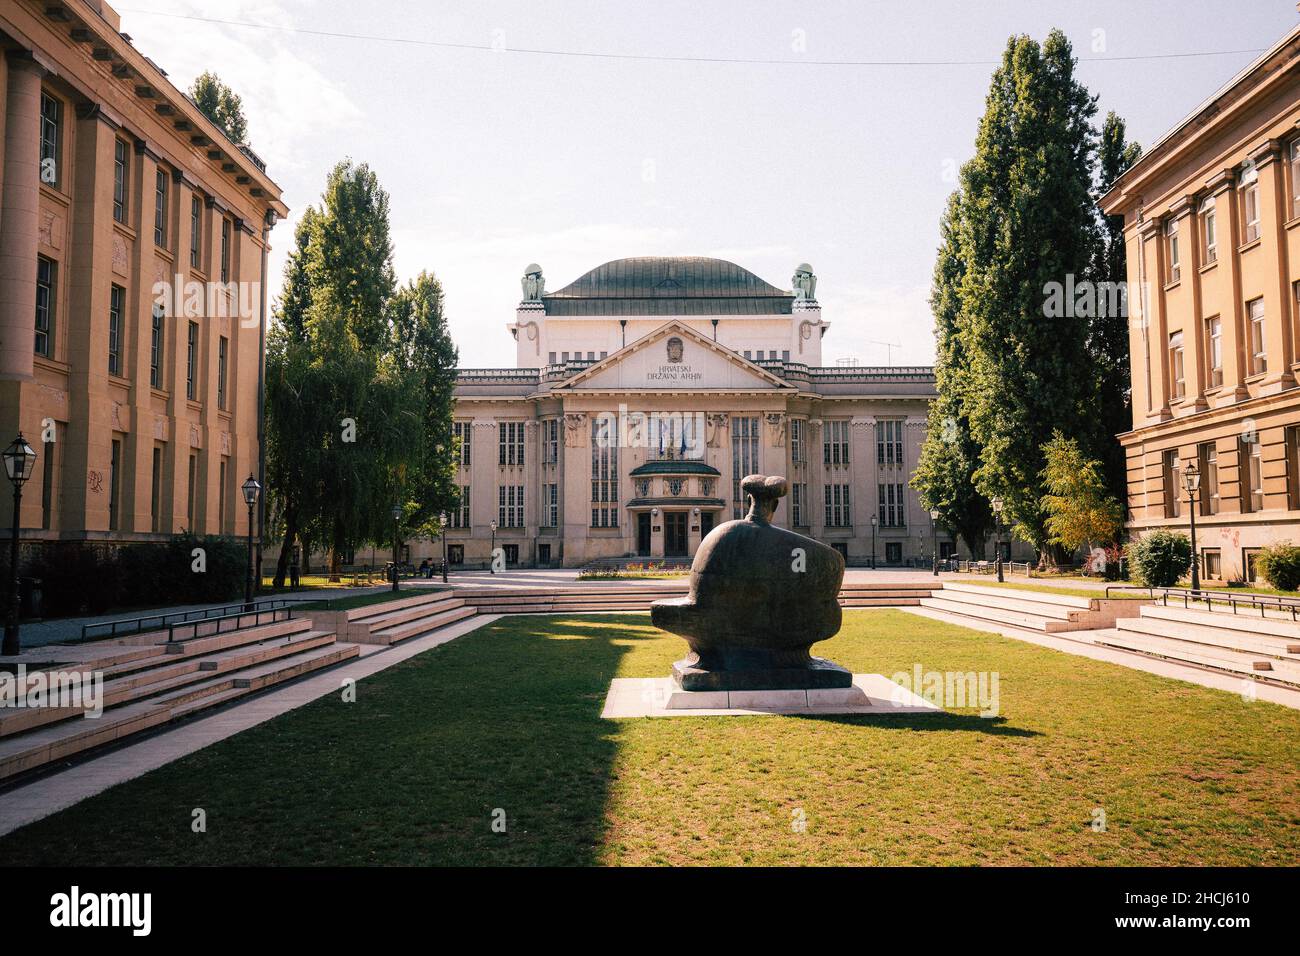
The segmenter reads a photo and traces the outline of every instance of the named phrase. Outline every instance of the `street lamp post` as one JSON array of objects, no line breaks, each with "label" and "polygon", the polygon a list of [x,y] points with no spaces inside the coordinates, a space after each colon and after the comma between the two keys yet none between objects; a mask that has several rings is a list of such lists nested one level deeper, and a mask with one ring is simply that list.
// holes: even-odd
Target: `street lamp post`
[{"label": "street lamp post", "polygon": [[400,546],[399,539],[400,520],[404,511],[400,504],[395,504],[391,510],[393,521],[393,554],[392,577],[392,592],[399,592],[399,550]]},{"label": "street lamp post", "polygon": [[876,538],[878,522],[878,517],[874,514],[870,520],[872,528],[872,545],[871,566],[872,570],[876,569],[876,560],[877,540]]},{"label": "street lamp post", "polygon": [[245,592],[245,610],[251,610],[254,590],[253,539],[253,530],[254,510],[261,490],[261,486],[251,473],[241,487],[244,499],[248,508],[248,531],[247,535],[248,551],[248,557]]},{"label": "street lamp post", "polygon": [[936,509],[931,509],[930,514],[932,525],[932,559],[933,575],[938,577],[939,571],[939,563],[937,545],[937,522],[940,516],[940,512]]},{"label": "street lamp post", "polygon": [[491,545],[489,559],[489,567],[490,573],[495,574],[495,535],[499,525],[495,519],[490,522],[491,538]]},{"label": "street lamp post", "polygon": [[993,498],[991,503],[995,519],[995,553],[997,581],[1004,582],[1004,574],[1001,549],[1000,545],[1001,517],[1004,505],[1003,499],[999,496]]},{"label": "street lamp post", "polygon": [[14,486],[13,510],[11,534],[7,611],[2,650],[4,655],[17,655],[21,648],[19,625],[19,574],[18,570],[21,496],[23,484],[30,478],[33,471],[36,454],[20,432],[3,454],[4,464],[7,476]]},{"label": "street lamp post", "polygon": [[445,512],[440,515],[440,520],[442,535],[443,554],[441,574],[443,583],[447,583],[448,579],[448,561],[447,530],[448,514]]},{"label": "street lamp post", "polygon": [[1201,477],[1195,462],[1191,462],[1184,473],[1185,484],[1189,495],[1189,507],[1190,529],[1192,559],[1191,572],[1191,585],[1193,591],[1200,591],[1199,562],[1196,539],[1196,525],[1195,521]]}]

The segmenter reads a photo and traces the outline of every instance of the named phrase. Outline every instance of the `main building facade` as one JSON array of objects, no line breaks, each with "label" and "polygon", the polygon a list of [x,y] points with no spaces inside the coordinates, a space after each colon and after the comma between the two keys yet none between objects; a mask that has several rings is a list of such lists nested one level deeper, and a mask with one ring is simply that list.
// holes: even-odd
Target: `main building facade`
[{"label": "main building facade", "polygon": [[[507,326],[517,345],[515,369],[461,369],[455,393],[455,430],[462,443],[458,475],[462,505],[451,516],[447,542],[451,567],[485,565],[495,545],[510,565],[579,566],[595,561],[688,558],[713,526],[744,514],[739,480],[749,473],[782,474],[791,484],[775,520],[836,547],[853,564],[904,565],[928,562],[937,536],[941,554],[952,553],[952,536],[934,527],[909,484],[924,435],[927,407],[935,393],[931,368],[824,366],[821,343],[829,327],[816,296],[816,278],[808,265],[799,265],[787,291],[732,263],[712,258],[657,257],[616,260],[597,267],[558,291],[547,291],[540,266],[527,267],[515,320]],[[441,542],[417,551],[437,556]]]}]

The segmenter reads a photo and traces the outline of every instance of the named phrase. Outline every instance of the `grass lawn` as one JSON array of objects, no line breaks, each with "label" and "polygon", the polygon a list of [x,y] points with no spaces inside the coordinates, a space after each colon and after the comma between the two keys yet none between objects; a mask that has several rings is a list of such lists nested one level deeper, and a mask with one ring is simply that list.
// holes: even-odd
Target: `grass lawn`
[{"label": "grass lawn", "polygon": [[[1108,598],[1104,589],[1081,588],[1015,581],[997,582],[996,580],[986,581],[973,578],[958,578],[953,583],[978,585],[982,587],[1001,588],[1080,597],[1104,600]],[[1109,598],[1113,600],[1152,600],[1147,591],[1113,591]]]},{"label": "grass lawn", "polygon": [[[510,617],[363,680],[354,704],[332,695],[119,786],[0,840],[0,863],[239,864],[1290,864],[1300,863],[1300,712],[892,610],[846,612],[843,632],[818,650],[859,672],[992,670],[1000,675],[1001,717],[984,720],[972,710],[916,716],[746,717],[603,720],[598,716],[611,677],[664,675],[685,644],[651,627],[646,614]],[[206,810],[207,833],[191,832],[193,808]],[[507,833],[491,830],[495,808],[506,811]],[[1093,830],[1095,807],[1106,813],[1106,830]],[[799,812],[807,822],[803,833],[791,824]]]}]

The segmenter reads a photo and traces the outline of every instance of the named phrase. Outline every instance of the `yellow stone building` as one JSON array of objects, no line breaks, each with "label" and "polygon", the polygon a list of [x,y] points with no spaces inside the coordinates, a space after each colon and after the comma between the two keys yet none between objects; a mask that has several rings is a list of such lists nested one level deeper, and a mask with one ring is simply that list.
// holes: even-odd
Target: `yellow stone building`
[{"label": "yellow stone building", "polygon": [[[508,327],[516,342],[516,368],[461,370],[455,392],[455,429],[463,444],[458,478],[462,499],[447,536],[450,566],[482,567],[495,543],[511,566],[580,566],[594,561],[687,559],[714,526],[744,514],[740,479],[750,473],[784,474],[791,484],[775,520],[836,547],[854,564],[925,565],[934,551],[935,527],[908,484],[919,454],[935,380],[929,367],[866,367],[822,364],[822,337],[827,332],[811,266],[800,264],[787,291],[733,263],[704,257],[647,257],[616,260],[597,267],[555,292],[547,292],[540,266],[528,266],[515,319]],[[413,559],[441,558],[441,541],[413,544]],[[939,528],[940,554],[953,553],[952,537]]]},{"label": "yellow stone building", "polygon": [[1300,34],[1298,27],[1247,67],[1148,150],[1102,199],[1106,213],[1125,217],[1134,429],[1119,437],[1127,453],[1130,530],[1189,526],[1189,496],[1183,476],[1193,462],[1203,478],[1197,510],[1198,556],[1205,579],[1254,581],[1253,555],[1266,543],[1300,540],[1300,389],[1296,389],[1300,347]]},{"label": "yellow stone building", "polygon": [[119,16],[105,3],[8,0],[0,6],[0,182],[0,434],[6,444],[20,428],[40,456],[22,502],[23,539],[82,538],[123,542],[158,539],[175,532],[243,534],[246,512],[237,487],[259,464],[259,415],[268,233],[287,210],[258,156],[228,139],[120,30]]}]

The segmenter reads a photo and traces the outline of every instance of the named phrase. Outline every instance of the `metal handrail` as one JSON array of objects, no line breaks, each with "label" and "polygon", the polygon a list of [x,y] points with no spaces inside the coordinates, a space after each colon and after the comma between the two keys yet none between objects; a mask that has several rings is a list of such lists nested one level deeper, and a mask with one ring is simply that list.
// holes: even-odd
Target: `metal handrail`
[{"label": "metal handrail", "polygon": [[[130,618],[82,624],[81,640],[89,640],[92,636],[106,638],[121,637],[167,628],[172,624],[181,624],[215,618],[230,614],[235,609],[243,609],[248,606],[242,602],[181,612],[167,612]],[[295,602],[285,599],[266,599],[253,602],[255,610],[283,607]],[[92,635],[93,629],[108,628],[107,633]]]},{"label": "metal handrail", "polygon": [[1169,606],[1170,598],[1181,599],[1184,609],[1192,609],[1194,605],[1204,602],[1206,611],[1212,612],[1215,604],[1226,605],[1234,615],[1238,613],[1238,607],[1244,607],[1250,611],[1259,610],[1261,618],[1267,618],[1267,610],[1288,611],[1293,621],[1300,621],[1300,599],[1282,595],[1266,595],[1217,590],[1174,588],[1155,588],[1133,585],[1113,585],[1106,588],[1108,598],[1112,588],[1116,590],[1145,590],[1149,592],[1153,600],[1159,600],[1162,606]]},{"label": "metal handrail", "polygon": [[[216,623],[216,629],[209,634],[201,635],[205,637],[242,629],[247,626],[260,626],[263,622],[263,615],[270,614],[271,620],[264,623],[274,623],[283,620],[291,620],[293,610],[287,606],[267,609],[255,609],[251,611],[242,611],[206,619],[175,623],[168,628],[167,644],[175,641],[178,629],[193,628],[190,638],[200,637],[197,630],[201,625]],[[251,625],[240,622],[249,617],[253,619]],[[234,626],[230,627],[223,626],[225,622],[232,622]]]}]

